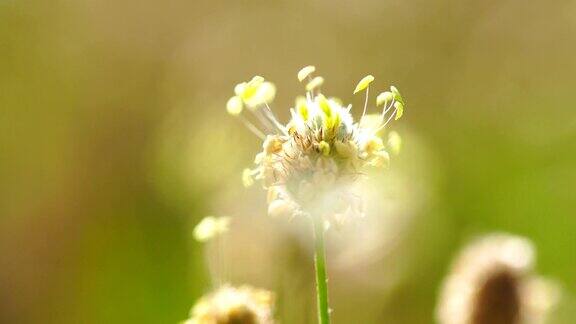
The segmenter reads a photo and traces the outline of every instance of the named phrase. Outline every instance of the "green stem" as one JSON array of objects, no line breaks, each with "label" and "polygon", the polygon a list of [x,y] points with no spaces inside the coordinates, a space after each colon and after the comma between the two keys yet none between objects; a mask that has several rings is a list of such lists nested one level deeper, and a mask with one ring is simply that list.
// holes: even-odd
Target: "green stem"
[{"label": "green stem", "polygon": [[324,227],[321,218],[315,219],[313,220],[315,249],[315,256],[314,256],[316,276],[317,291],[317,298],[318,318],[320,324],[329,324],[330,322],[328,302],[328,289],[327,284],[326,261],[325,252],[324,231]]}]

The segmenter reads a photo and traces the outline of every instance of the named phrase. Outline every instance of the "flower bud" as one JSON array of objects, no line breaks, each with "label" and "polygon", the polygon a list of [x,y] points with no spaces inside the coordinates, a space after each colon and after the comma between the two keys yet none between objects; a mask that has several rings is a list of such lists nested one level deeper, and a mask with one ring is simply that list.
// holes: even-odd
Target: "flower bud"
[{"label": "flower bud", "polygon": [[318,144],[318,148],[319,152],[325,156],[328,156],[330,153],[330,146],[327,142],[323,141],[322,141]]}]

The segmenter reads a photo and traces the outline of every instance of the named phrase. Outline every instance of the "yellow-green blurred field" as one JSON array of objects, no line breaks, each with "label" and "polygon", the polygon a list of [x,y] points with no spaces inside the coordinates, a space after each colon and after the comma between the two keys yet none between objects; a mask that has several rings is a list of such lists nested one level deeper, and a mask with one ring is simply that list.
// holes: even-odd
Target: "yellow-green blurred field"
[{"label": "yellow-green blurred field", "polygon": [[0,323],[175,323],[185,319],[192,304],[213,286],[211,248],[192,241],[192,228],[204,215],[228,215],[234,218],[225,253],[228,278],[235,284],[248,283],[277,292],[277,317],[284,323],[314,323],[315,314],[313,265],[306,239],[297,238],[300,225],[266,217],[265,194],[258,188],[243,189],[239,175],[251,162],[261,143],[235,120],[227,115],[224,106],[235,84],[258,73],[275,82],[279,89],[274,105],[284,121],[294,96],[303,92],[295,74],[303,65],[315,64],[326,79],[324,89],[359,107],[363,99],[351,95],[357,81],[366,74],[373,74],[380,89],[397,84],[407,101],[405,116],[396,128],[404,137],[404,151],[392,163],[392,171],[377,176],[390,204],[375,208],[382,221],[370,235],[378,243],[366,248],[359,232],[334,234],[328,252],[333,323],[433,323],[439,288],[454,254],[473,236],[498,231],[522,235],[532,240],[537,250],[537,272],[559,283],[563,297],[550,323],[573,323],[576,312],[576,47],[576,3],[572,1],[397,1],[296,0],[292,1],[130,1],[68,0],[44,1],[0,0]]}]

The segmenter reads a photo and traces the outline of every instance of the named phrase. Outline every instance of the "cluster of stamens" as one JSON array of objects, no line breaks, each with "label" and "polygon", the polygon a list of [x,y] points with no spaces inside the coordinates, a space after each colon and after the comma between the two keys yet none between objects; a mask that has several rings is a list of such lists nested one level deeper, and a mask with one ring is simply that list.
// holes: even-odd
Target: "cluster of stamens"
[{"label": "cluster of stamens", "polygon": [[[386,167],[389,163],[389,152],[396,153],[400,146],[400,138],[396,132],[389,132],[386,144],[378,134],[393,120],[399,119],[403,115],[404,102],[398,90],[393,87],[377,96],[376,106],[383,106],[380,114],[367,114],[369,86],[374,79],[371,75],[365,77],[357,84],[354,94],[366,90],[366,98],[361,118],[355,123],[351,113],[352,105],[344,106],[338,98],[324,96],[319,89],[325,80],[321,76],[311,77],[316,67],[308,66],[298,72],[298,81],[308,80],[306,84],[306,96],[297,97],[295,107],[290,109],[291,119],[285,126],[275,117],[269,105],[275,95],[275,86],[258,75],[249,81],[238,84],[235,88],[235,95],[227,103],[228,113],[239,117],[252,132],[263,140],[263,149],[255,158],[256,167],[243,171],[243,181],[246,186],[252,185],[255,180],[261,180],[268,191],[269,214],[273,216],[282,215],[292,216],[300,214],[320,214],[330,220],[342,221],[349,215],[362,215],[361,200],[352,193],[350,186],[361,174],[364,166]],[[261,125],[257,126],[241,113],[247,109]]]}]

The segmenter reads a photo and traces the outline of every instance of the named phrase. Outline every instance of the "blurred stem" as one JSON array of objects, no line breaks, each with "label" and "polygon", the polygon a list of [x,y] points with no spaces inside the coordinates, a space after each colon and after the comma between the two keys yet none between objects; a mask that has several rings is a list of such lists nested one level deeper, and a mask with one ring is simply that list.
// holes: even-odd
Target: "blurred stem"
[{"label": "blurred stem", "polygon": [[316,276],[316,284],[318,316],[319,322],[321,324],[329,324],[330,322],[328,302],[328,289],[327,284],[326,261],[325,252],[324,229],[324,225],[321,217],[313,217],[314,236],[315,246],[315,256],[314,256]]}]

